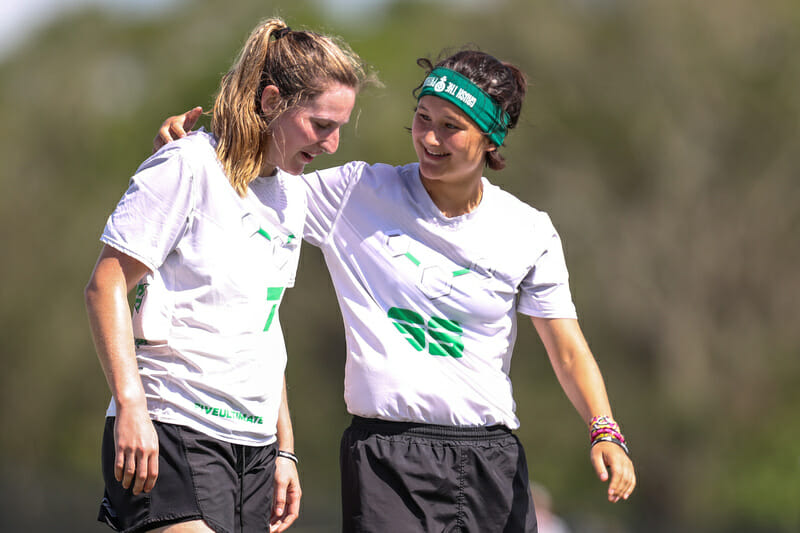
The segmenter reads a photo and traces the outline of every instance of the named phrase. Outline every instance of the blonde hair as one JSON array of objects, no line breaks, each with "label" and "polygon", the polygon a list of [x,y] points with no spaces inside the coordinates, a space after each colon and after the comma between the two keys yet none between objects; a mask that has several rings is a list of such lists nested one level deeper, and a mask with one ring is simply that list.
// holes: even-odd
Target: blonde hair
[{"label": "blonde hair", "polygon": [[[263,165],[272,121],[288,109],[306,103],[324,92],[333,84],[340,84],[359,91],[366,80],[364,64],[358,55],[343,41],[308,31],[292,31],[282,19],[272,18],[261,23],[252,31],[231,69],[223,76],[212,112],[211,129],[218,141],[216,153],[233,187],[241,196],[245,195],[249,183],[258,176]],[[272,109],[261,111],[262,90],[269,85],[277,86],[281,101]]]}]

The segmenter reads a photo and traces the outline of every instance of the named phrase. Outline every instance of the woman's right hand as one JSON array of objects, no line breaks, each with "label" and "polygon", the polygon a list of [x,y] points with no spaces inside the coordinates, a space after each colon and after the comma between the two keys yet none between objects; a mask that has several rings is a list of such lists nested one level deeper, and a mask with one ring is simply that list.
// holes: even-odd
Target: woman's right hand
[{"label": "woman's right hand", "polygon": [[170,142],[186,136],[192,129],[203,112],[202,107],[198,106],[180,115],[168,117],[162,124],[158,132],[153,141],[153,153],[154,153]]},{"label": "woman's right hand", "polygon": [[155,428],[146,409],[128,408],[122,408],[118,407],[114,431],[116,455],[114,469],[115,477],[126,490],[131,487],[134,495],[144,492],[150,492],[154,486],[158,477],[159,469],[159,443]]}]

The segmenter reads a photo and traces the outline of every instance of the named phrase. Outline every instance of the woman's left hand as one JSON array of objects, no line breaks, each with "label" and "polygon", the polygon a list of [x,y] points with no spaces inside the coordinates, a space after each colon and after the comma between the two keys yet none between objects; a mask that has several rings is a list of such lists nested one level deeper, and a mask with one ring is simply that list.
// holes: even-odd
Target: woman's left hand
[{"label": "woman's left hand", "polygon": [[621,447],[611,442],[600,442],[592,446],[590,456],[591,462],[600,480],[604,482],[609,481],[608,492],[608,500],[613,503],[617,502],[621,499],[628,500],[636,485],[636,478],[632,461]]},{"label": "woman's left hand", "polygon": [[275,461],[275,475],[272,517],[271,515],[269,533],[279,533],[287,530],[299,515],[299,510],[302,493],[296,464],[292,461],[278,456]]}]

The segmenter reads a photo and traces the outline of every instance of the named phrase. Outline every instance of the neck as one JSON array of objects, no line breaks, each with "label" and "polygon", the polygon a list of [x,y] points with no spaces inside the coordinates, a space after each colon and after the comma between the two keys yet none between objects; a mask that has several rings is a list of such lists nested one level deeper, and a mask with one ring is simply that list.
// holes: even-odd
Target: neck
[{"label": "neck", "polygon": [[420,175],[421,181],[433,202],[445,217],[451,218],[466,214],[475,210],[481,202],[483,194],[483,187],[481,178],[470,180],[467,184],[461,183],[448,183],[437,180],[430,180]]},{"label": "neck", "polygon": [[262,177],[271,176],[275,174],[278,168],[268,163],[266,163],[260,167],[259,176]]}]

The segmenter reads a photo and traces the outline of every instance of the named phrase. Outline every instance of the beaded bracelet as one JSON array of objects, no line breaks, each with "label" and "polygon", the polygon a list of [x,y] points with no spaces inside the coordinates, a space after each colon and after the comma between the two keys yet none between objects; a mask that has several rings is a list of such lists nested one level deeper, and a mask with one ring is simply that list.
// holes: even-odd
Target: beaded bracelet
[{"label": "beaded bracelet", "polygon": [[592,417],[590,424],[590,439],[592,447],[600,442],[612,442],[618,445],[629,455],[629,451],[627,447],[625,439],[621,432],[619,425],[610,417],[606,415]]},{"label": "beaded bracelet", "polygon": [[279,457],[285,458],[290,460],[293,461],[296,465],[300,462],[299,461],[296,455],[290,452],[282,450],[278,450],[277,455]]},{"label": "beaded bracelet", "polygon": [[613,437],[605,436],[597,439],[592,442],[591,447],[593,447],[600,442],[611,442],[621,447],[628,456],[630,456],[630,454],[626,444],[623,442]]}]

